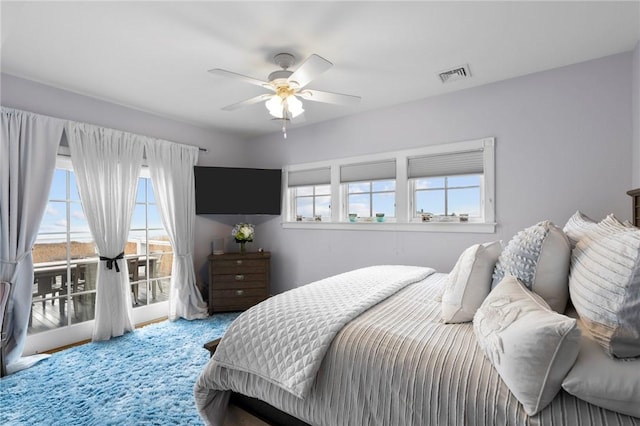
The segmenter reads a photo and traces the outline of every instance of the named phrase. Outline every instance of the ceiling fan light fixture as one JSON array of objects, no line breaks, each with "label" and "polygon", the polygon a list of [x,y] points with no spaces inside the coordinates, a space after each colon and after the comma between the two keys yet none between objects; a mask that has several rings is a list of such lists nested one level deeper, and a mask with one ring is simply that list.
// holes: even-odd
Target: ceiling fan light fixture
[{"label": "ceiling fan light fixture", "polygon": [[279,96],[275,95],[265,102],[265,106],[271,115],[277,118],[283,118],[283,99]]},{"label": "ceiling fan light fixture", "polygon": [[285,99],[286,104],[286,108],[293,119],[298,116],[304,112],[303,105],[301,101],[294,95],[290,95]]}]

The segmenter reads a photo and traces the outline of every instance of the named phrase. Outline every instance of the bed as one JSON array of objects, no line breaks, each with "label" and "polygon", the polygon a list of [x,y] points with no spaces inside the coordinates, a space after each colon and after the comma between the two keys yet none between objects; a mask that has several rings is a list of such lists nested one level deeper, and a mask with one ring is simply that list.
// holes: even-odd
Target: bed
[{"label": "bed", "polygon": [[[553,251],[546,247],[538,255],[537,282],[529,280],[526,269],[518,279],[508,270],[510,263],[506,253],[513,240],[496,254],[489,245],[476,245],[473,253],[476,264],[481,252],[489,260],[473,277],[487,283],[486,295],[468,294],[448,323],[442,322],[452,293],[451,275],[470,277],[462,255],[451,274],[439,273],[429,268],[382,265],[348,272],[278,295],[243,313],[226,332],[215,354],[198,379],[194,391],[197,408],[206,424],[222,425],[229,400],[256,401],[282,416],[276,425],[295,420],[301,424],[326,425],[640,425],[640,362],[635,355],[622,360],[611,357],[590,336],[591,321],[578,315],[584,301],[579,302],[577,311],[569,300],[580,290],[566,275],[559,283],[567,287],[565,296],[550,295],[548,273],[541,271],[541,259]],[[585,344],[594,344],[599,355],[621,367],[620,374],[605,369],[621,397],[605,395],[616,400],[604,402],[591,394],[582,398],[572,395],[584,393],[582,376],[568,380],[579,364],[588,368],[582,352]],[[547,230],[544,240],[560,246],[567,244],[568,253],[562,262],[548,256],[546,263],[561,271],[577,262],[575,245],[591,220],[577,212],[563,231],[547,222],[538,224],[532,235],[540,235],[540,225]],[[547,346],[545,339],[564,333],[549,355],[551,360],[545,374],[526,364],[547,356],[536,353],[532,361],[522,354],[524,327],[543,316],[553,322],[551,335],[529,343],[528,352]],[[512,334],[504,326],[498,336],[484,331],[493,312],[504,308],[504,290],[518,305],[519,319],[505,312]],[[538,376],[545,376],[541,389],[534,386]],[[531,243],[531,235],[513,239]],[[555,304],[565,315],[552,311]],[[504,272],[496,273],[501,261]],[[467,311],[466,318],[458,318]]]}]

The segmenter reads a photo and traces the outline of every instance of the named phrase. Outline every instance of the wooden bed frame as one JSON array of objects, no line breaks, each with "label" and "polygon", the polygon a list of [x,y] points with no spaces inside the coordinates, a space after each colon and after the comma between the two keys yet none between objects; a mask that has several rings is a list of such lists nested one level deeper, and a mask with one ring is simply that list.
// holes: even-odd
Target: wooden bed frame
[{"label": "wooden bed frame", "polygon": [[271,425],[278,426],[311,426],[306,423],[288,414],[283,412],[268,404],[260,400],[237,393],[233,392],[230,400],[230,404],[235,406]]},{"label": "wooden bed frame", "polygon": [[[309,426],[308,424],[288,414],[283,412],[268,404],[260,400],[253,398],[234,392],[231,397],[230,403],[244,410],[254,416],[267,423],[272,425],[295,426]],[[636,226],[640,227],[640,188],[627,191],[627,194],[632,197],[632,223]]]}]

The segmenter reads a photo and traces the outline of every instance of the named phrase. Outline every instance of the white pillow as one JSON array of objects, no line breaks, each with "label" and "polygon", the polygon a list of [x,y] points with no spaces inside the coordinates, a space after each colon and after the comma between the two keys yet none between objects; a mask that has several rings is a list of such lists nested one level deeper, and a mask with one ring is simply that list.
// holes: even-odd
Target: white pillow
[{"label": "white pillow", "polygon": [[476,313],[473,321],[475,334],[479,345],[513,394],[522,404],[527,414],[534,415],[548,405],[560,390],[562,382],[575,360],[579,350],[580,332],[576,324],[576,320],[552,311],[542,298],[529,290],[513,276],[507,276],[492,290]]},{"label": "white pillow", "polygon": [[578,324],[582,330],[582,336],[579,353],[574,365],[567,375],[562,383],[564,390],[573,395],[592,404],[614,411],[631,416],[640,417],[640,360],[621,360],[609,358],[579,320]]},{"label": "white pillow", "polygon": [[572,247],[575,247],[578,241],[584,237],[588,233],[592,231],[599,224],[578,210],[568,220],[563,229],[569,240]]},{"label": "white pillow", "polygon": [[630,230],[630,229],[603,237],[590,237],[580,240],[573,252],[569,286],[573,304],[581,319],[594,337],[610,356],[621,358],[640,356],[640,230]]},{"label": "white pillow", "polygon": [[474,314],[491,290],[491,281],[494,268],[502,248],[501,242],[497,241],[483,244],[476,244],[468,248],[462,253],[454,267],[448,276],[445,289],[442,298],[442,318],[445,323],[460,323],[472,321]]},{"label": "white pillow", "polygon": [[571,251],[569,242],[564,232],[549,221],[544,221],[519,232],[512,238],[502,252],[497,263],[494,271],[492,288],[496,286],[506,275],[512,275],[518,278],[529,289],[541,296],[553,310],[560,313],[564,312],[569,296],[568,279]]}]

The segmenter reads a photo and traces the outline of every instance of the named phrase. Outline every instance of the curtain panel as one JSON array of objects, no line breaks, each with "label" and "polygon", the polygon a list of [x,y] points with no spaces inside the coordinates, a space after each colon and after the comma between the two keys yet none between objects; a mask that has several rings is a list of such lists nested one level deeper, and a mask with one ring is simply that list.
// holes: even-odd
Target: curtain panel
[{"label": "curtain panel", "polygon": [[167,232],[174,252],[170,287],[169,320],[184,318],[190,320],[208,317],[207,307],[197,286],[193,260],[195,216],[195,196],[193,168],[198,158],[198,148],[159,140],[150,140],[146,145],[146,155],[155,195],[162,222]]},{"label": "curtain panel", "polygon": [[[7,281],[11,283],[11,291],[7,323],[4,327],[8,335],[5,361],[9,373],[28,367],[32,362],[28,360],[20,360],[26,339],[32,299],[32,290],[34,279],[32,250],[48,200],[48,195],[55,167],[56,154],[64,128],[64,121],[31,113],[2,107],[1,115],[0,162],[0,281]],[[31,357],[32,361],[37,361],[38,357]]]},{"label": "curtain panel", "polygon": [[128,133],[85,124],[69,122],[66,127],[72,161],[80,197],[88,224],[98,250],[100,258],[97,275],[95,321],[92,340],[106,340],[134,329],[131,292],[127,262],[123,258],[135,204],[138,179],[143,159],[143,152],[146,138]]}]

